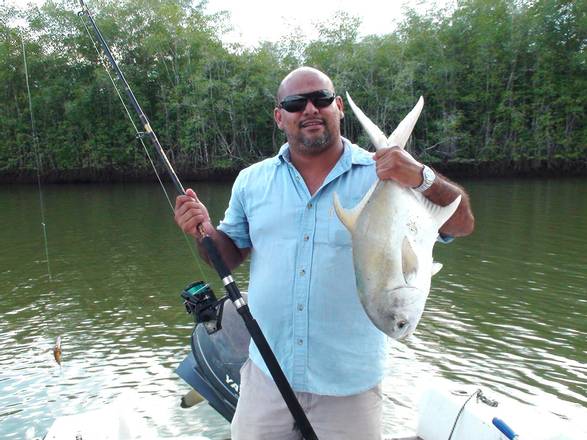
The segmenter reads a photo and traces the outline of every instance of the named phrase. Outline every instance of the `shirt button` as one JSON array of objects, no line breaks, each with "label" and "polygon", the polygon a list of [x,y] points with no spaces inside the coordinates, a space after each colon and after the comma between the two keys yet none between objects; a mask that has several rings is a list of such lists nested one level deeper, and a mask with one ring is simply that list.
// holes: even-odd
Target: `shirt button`
[{"label": "shirt button", "polygon": [[309,235],[304,235],[304,241],[308,241],[309,239]]},{"label": "shirt button", "polygon": [[314,206],[313,205],[310,201],[307,205],[307,208],[310,209]]},{"label": "shirt button", "polygon": [[299,311],[303,311],[304,307],[304,305],[302,304],[298,304],[297,306],[297,310]]},{"label": "shirt button", "polygon": [[298,339],[297,343],[299,344],[297,345],[303,345],[303,339]]},{"label": "shirt button", "polygon": [[301,270],[300,271],[300,276],[304,276],[305,274],[305,270],[303,269]]}]

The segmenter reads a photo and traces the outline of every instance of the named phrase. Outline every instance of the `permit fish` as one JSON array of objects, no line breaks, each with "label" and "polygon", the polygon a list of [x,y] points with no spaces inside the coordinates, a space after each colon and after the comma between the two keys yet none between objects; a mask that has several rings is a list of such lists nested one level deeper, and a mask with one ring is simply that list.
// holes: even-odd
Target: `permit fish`
[{"label": "permit fish", "polygon": [[[422,315],[431,284],[431,277],[441,269],[442,265],[433,261],[432,250],[438,236],[438,230],[455,212],[461,200],[460,195],[446,207],[435,205],[420,193],[390,180],[378,179],[358,204],[350,209],[343,208],[336,193],[334,195],[334,206],[337,216],[351,234],[353,258],[357,288],[361,302],[367,314],[376,327],[394,339],[401,339],[413,333]],[[377,149],[394,146],[404,149],[423,107],[424,102],[422,97],[388,138],[356,105],[347,92],[347,98],[350,106]]]},{"label": "permit fish", "polygon": [[60,365],[61,365],[62,351],[61,344],[61,340],[62,340],[61,336],[57,336],[55,344],[53,348],[53,353],[55,361]]}]

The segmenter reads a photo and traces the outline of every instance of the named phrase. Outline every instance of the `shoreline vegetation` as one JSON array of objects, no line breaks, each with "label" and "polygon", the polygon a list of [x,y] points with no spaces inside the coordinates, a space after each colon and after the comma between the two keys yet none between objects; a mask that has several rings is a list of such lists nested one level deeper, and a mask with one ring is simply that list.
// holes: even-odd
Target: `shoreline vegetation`
[{"label": "shoreline vegetation", "polygon": [[[451,178],[550,178],[587,177],[587,160],[571,160],[560,159],[551,161],[543,160],[532,160],[516,162],[508,161],[491,161],[457,160],[446,162],[433,161],[426,163],[439,172]],[[63,170],[55,170],[40,176],[42,182],[49,184],[78,183],[126,183],[155,182],[157,178],[152,168],[140,170],[85,169]],[[185,169],[178,167],[176,171],[181,181],[230,181],[234,180],[242,168],[208,169]],[[8,172],[0,170],[0,184],[37,184],[37,170],[20,170]],[[157,167],[157,172],[163,182],[171,183],[171,179],[167,176],[165,168]]]},{"label": "shoreline vegetation", "polygon": [[[419,159],[450,177],[587,176],[587,126],[585,116],[587,100],[587,36],[585,3],[559,0],[461,0],[455,7],[427,13],[406,9],[403,21],[388,33],[358,37],[359,19],[342,12],[315,24],[320,36],[310,40],[293,32],[278,43],[263,42],[254,48],[222,43],[221,37],[231,24],[227,14],[206,14],[204,5],[186,0],[95,0],[89,6],[178,175],[183,180],[230,180],[245,166],[275,154],[284,139],[273,121],[274,94],[281,77],[299,65],[312,65],[330,74],[341,96],[347,90],[370,118],[389,133],[422,94],[426,102],[408,149]],[[21,11],[2,3],[0,13],[0,183],[37,182],[37,161],[43,183],[153,181],[154,173],[79,16],[75,1],[56,0]],[[366,149],[370,144],[355,118],[347,111],[342,124],[343,135]],[[38,149],[34,148],[22,48],[25,43]],[[166,176],[150,145],[146,145],[162,176]]]}]

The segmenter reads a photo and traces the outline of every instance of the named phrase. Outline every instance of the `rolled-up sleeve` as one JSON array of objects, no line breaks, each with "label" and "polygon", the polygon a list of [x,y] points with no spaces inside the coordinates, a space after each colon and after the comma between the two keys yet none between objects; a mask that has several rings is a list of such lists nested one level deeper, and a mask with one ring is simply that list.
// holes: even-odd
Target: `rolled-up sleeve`
[{"label": "rolled-up sleeve", "polygon": [[252,247],[249,232],[249,225],[246,213],[244,201],[244,182],[243,173],[240,173],[234,183],[229,204],[224,215],[224,219],[219,222],[218,229],[228,235],[233,241],[237,247],[242,249]]},{"label": "rolled-up sleeve", "polygon": [[439,232],[439,234],[437,238],[437,242],[442,242],[440,243],[446,244],[451,243],[454,239],[454,237],[450,235],[444,234]]}]

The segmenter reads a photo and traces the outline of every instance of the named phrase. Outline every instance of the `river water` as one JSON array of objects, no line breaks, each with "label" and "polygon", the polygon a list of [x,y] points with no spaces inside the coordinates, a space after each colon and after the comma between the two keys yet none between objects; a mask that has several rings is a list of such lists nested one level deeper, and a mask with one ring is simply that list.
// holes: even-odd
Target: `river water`
[{"label": "river water", "polygon": [[[216,440],[229,438],[229,425],[206,404],[189,409],[179,408],[180,397],[190,388],[173,373],[176,366],[188,353],[192,325],[178,294],[192,280],[207,279],[218,294],[223,291],[215,273],[196,260],[193,248],[173,223],[171,208],[158,185],[116,185],[43,186],[42,195],[47,231],[50,273],[46,262],[41,223],[39,192],[36,186],[0,186],[0,439],[15,439],[41,437],[57,416],[80,413],[121,399],[162,437],[201,434]],[[587,378],[587,181],[583,179],[557,180],[508,180],[463,182],[470,193],[478,225],[473,236],[435,247],[435,258],[445,266],[434,278],[426,310],[416,333],[406,344],[390,342],[388,376],[384,383],[385,433],[415,430],[415,389],[425,378],[440,377],[467,384],[475,384],[556,415],[586,432]],[[199,193],[217,221],[222,215],[230,193],[230,184],[198,183]],[[57,336],[62,336],[63,358],[61,367],[54,362],[51,350]],[[240,288],[246,289],[248,271],[246,264],[234,273]]]}]

